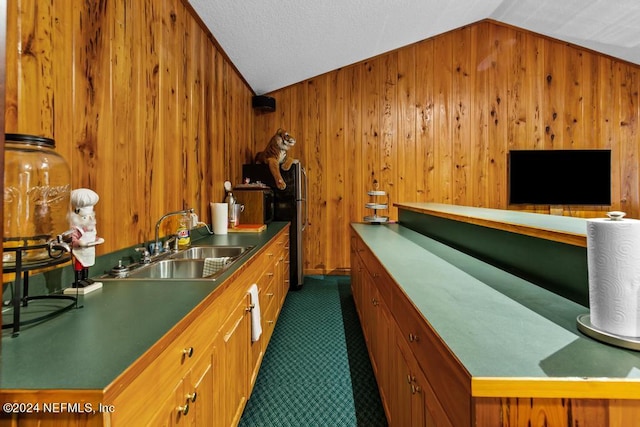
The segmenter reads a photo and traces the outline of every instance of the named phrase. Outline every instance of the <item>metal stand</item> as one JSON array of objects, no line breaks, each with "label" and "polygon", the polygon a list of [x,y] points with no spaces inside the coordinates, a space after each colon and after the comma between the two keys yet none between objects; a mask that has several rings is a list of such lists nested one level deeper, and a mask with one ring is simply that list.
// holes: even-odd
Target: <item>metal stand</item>
[{"label": "metal stand", "polygon": [[[51,257],[45,260],[23,265],[22,255],[24,251],[45,249],[49,246],[46,243],[37,245],[3,248],[3,252],[15,252],[15,266],[11,267],[3,267],[3,273],[15,273],[15,279],[13,283],[13,295],[12,299],[13,313],[13,323],[2,324],[2,329],[13,328],[12,337],[18,337],[20,330],[20,326],[39,322],[56,316],[70,309],[77,304],[77,297],[66,295],[52,295],[28,296],[28,279],[29,271],[39,269],[64,263],[70,260],[70,256],[62,252],[58,257]],[[61,299],[72,301],[69,304],[44,315],[36,318],[20,321],[21,307],[27,307],[30,300]]]},{"label": "metal stand", "polygon": [[[373,209],[374,212],[373,215],[365,216],[364,221],[368,223],[377,224],[387,223],[389,220],[389,216],[382,216],[378,215],[378,210],[387,210],[388,208],[389,198],[388,194],[384,191],[377,190],[378,186],[377,180],[374,180],[374,190],[371,190],[367,193],[370,197],[370,202],[364,206],[368,209]],[[387,198],[386,202],[382,203],[376,201],[376,198],[381,196]]]},{"label": "metal stand", "polygon": [[640,351],[640,337],[632,337],[622,336],[601,330],[592,325],[590,319],[590,314],[582,314],[577,317],[577,327],[581,332],[590,337],[605,343],[627,349],[638,351]]}]

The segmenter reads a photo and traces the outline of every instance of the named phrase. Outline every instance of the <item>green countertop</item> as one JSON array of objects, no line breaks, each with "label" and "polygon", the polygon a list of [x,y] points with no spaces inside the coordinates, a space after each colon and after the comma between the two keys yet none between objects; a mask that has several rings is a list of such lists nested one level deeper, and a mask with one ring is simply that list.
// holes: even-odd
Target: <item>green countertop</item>
[{"label": "green countertop", "polygon": [[506,378],[560,379],[573,378],[640,379],[640,353],[607,345],[585,336],[576,329],[576,316],[588,313],[588,308],[573,302],[398,224],[388,225],[353,224],[353,228],[362,238],[393,278],[467,370],[472,377]]},{"label": "green countertop", "polygon": [[[393,205],[401,209],[406,209],[427,214],[462,220],[466,222],[505,230],[538,237],[586,247],[586,228],[587,222],[585,218],[556,215],[548,215],[512,210],[484,208],[434,203],[396,203]],[[602,218],[607,217],[603,211]]]},{"label": "green countertop", "polygon": [[[489,220],[495,222],[525,225],[542,229],[548,229],[563,232],[569,232],[582,235],[586,235],[586,222],[584,218],[556,215],[544,215],[522,211],[499,209],[472,207],[468,206],[433,203],[396,203],[395,206],[410,207],[449,214],[455,214],[460,216],[478,218]],[[602,217],[606,217],[603,212]]]},{"label": "green countertop", "polygon": [[121,280],[105,281],[102,288],[78,299],[82,308],[72,309],[54,318],[41,323],[22,327],[19,337],[11,338],[9,330],[3,331],[2,346],[0,352],[0,389],[33,389],[100,390],[106,387],[129,366],[183,318],[229,276],[252,257],[269,241],[286,226],[287,222],[273,222],[262,233],[236,233],[209,236],[197,241],[196,244],[230,245],[255,245],[250,254],[232,266],[214,281],[196,281],[188,283],[181,283],[162,281],[131,281]]}]

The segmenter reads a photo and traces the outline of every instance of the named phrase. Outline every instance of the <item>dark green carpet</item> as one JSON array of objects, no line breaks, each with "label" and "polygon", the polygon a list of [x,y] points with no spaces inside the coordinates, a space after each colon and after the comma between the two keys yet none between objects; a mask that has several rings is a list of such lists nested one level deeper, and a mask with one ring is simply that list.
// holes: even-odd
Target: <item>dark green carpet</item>
[{"label": "dark green carpet", "polygon": [[374,427],[387,425],[353,300],[348,276],[307,276],[300,291],[289,292],[266,353],[251,397],[239,425],[244,427],[295,426],[361,426]]}]

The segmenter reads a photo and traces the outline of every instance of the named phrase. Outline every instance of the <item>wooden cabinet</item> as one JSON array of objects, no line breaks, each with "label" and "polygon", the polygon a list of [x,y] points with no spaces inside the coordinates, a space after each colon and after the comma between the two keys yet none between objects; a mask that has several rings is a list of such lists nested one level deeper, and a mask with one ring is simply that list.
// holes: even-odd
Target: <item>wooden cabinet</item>
[{"label": "wooden cabinet", "polygon": [[375,272],[371,272],[364,263],[361,257],[362,251],[355,247],[352,251],[352,290],[366,341],[373,369],[377,379],[379,390],[387,416],[389,418],[390,409],[387,404],[391,401],[387,396],[393,395],[391,380],[393,375],[391,371],[392,365],[390,360],[391,350],[394,345],[394,340],[391,327],[393,318],[386,303],[378,289],[386,285],[384,277]]},{"label": "wooden cabinet", "polygon": [[223,426],[230,426],[238,423],[247,400],[249,392],[249,366],[248,359],[250,352],[250,330],[251,326],[250,313],[250,299],[247,294],[234,309],[227,319],[222,328],[217,345],[219,349],[218,356],[220,360],[218,376],[214,382],[218,391],[223,395],[222,406],[216,408],[216,424]]},{"label": "wooden cabinet", "polygon": [[213,401],[213,376],[211,359],[210,355],[201,358],[200,364],[183,378],[169,394],[164,402],[157,407],[157,412],[152,417],[149,425],[162,427],[181,426],[213,425],[214,421],[212,399]]},{"label": "wooden cabinet", "polygon": [[288,272],[289,256],[288,248],[289,236],[288,231],[281,234],[272,242],[265,247],[262,263],[256,270],[255,277],[251,280],[258,285],[262,332],[259,339],[251,344],[250,360],[251,370],[249,388],[251,392],[255,383],[261,362],[275,327],[276,322],[289,289],[289,276]]},{"label": "wooden cabinet", "polygon": [[426,324],[373,255],[354,233],[352,239],[352,291],[388,421],[391,426],[437,426],[470,425],[470,398],[464,386],[464,371],[457,364],[455,357],[436,344],[435,334],[422,325]]},{"label": "wooden cabinet", "polygon": [[[152,348],[148,355],[148,360],[139,361],[140,371],[129,380],[123,379],[126,385],[115,397],[111,403],[119,410],[113,414],[110,421],[113,426],[145,424],[144,420],[149,420],[149,425],[172,426],[237,426],[250,394],[268,341],[284,298],[283,275],[279,272],[288,258],[283,241],[288,241],[288,226],[252,260],[224,285],[219,285],[223,289],[216,295],[212,296],[178,325],[170,336],[158,343],[154,348],[165,348],[154,358]],[[252,304],[248,289],[254,282],[258,285],[262,316],[263,334],[257,342],[251,342],[251,320]]]},{"label": "wooden cabinet", "polygon": [[391,381],[395,394],[390,411],[394,420],[394,425],[404,425],[416,427],[425,426],[452,426],[452,423],[440,403],[432,387],[410,347],[410,343],[404,338],[401,332],[397,331],[395,335],[396,339],[392,358],[393,374]]},{"label": "wooden cabinet", "polygon": [[[111,416],[112,425],[132,425],[140,420],[153,419],[163,420],[163,424],[172,420],[170,425],[185,425],[182,419],[188,416],[193,419],[193,406],[210,405],[212,398],[212,348],[221,320],[220,304],[214,303],[189,317],[162,339],[116,381],[113,386],[115,397],[109,403],[118,409]],[[155,357],[156,349],[164,349]],[[197,392],[197,388],[202,388],[202,393]],[[195,393],[195,398],[187,398]],[[185,412],[184,417],[179,412]]]},{"label": "wooden cabinet", "polygon": [[[158,345],[165,348],[157,358],[151,358],[143,369],[115,398],[113,402],[119,410],[111,419],[112,425],[139,425],[142,420],[152,420],[152,425],[180,426],[204,425],[227,426],[237,425],[250,394],[261,363],[263,355],[284,298],[282,267],[289,258],[283,242],[288,241],[287,227],[252,260],[247,268],[242,269],[220,293],[212,299],[200,313],[180,322],[189,325],[180,333],[176,333],[174,338]],[[259,340],[251,342],[251,315],[253,306],[248,289],[254,283],[258,286],[263,332]]]},{"label": "wooden cabinet", "polygon": [[[501,291],[496,283],[517,284],[514,276],[453,250],[442,251],[440,244],[400,227],[373,227],[354,223],[352,238],[352,283],[354,296],[390,425],[395,426],[458,426],[605,425],[613,427],[635,425],[640,417],[637,380],[619,367],[635,355],[589,342],[565,329],[574,319],[575,304],[565,303],[537,288]],[[387,359],[380,355],[381,334],[391,340]],[[388,308],[375,315],[371,306],[371,299],[384,301],[377,306]],[[537,346],[536,351],[518,350],[518,343]],[[502,315],[494,316],[499,308],[490,304],[499,301]],[[406,272],[408,265],[415,268],[415,272]],[[543,318],[530,317],[530,310]],[[527,330],[528,336],[519,334],[521,329]],[[548,332],[550,345],[543,340]],[[540,368],[545,372],[530,375]],[[387,237],[396,240],[387,244]],[[543,307],[548,301],[553,307]],[[594,372],[594,360],[599,361]],[[565,341],[566,347],[556,345]]]}]

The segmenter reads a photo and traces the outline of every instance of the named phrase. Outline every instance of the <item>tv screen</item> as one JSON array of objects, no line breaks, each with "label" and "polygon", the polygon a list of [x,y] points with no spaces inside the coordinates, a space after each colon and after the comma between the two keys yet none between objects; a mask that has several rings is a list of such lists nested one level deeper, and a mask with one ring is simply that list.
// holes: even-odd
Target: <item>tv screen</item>
[{"label": "tv screen", "polygon": [[508,168],[509,204],[576,205],[611,205],[611,150],[511,150],[509,154]]}]

